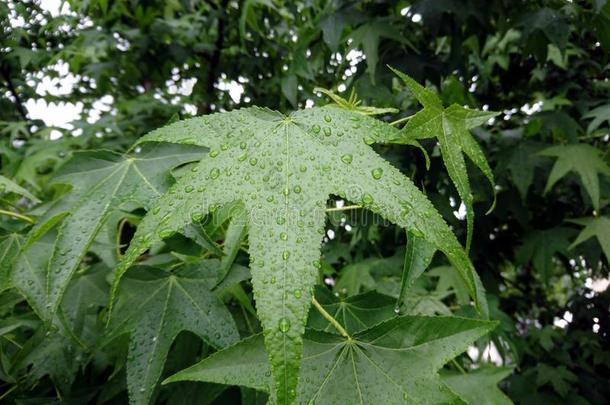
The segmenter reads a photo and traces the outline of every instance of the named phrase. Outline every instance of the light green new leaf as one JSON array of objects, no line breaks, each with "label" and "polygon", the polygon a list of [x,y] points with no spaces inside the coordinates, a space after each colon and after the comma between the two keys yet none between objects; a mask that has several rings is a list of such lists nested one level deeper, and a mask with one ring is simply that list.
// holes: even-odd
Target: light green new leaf
[{"label": "light green new leaf", "polygon": [[[68,195],[53,208],[49,214],[44,216],[37,226],[44,228],[46,222],[53,223],[63,213],[70,213],[60,226],[58,237],[53,249],[47,252],[52,254],[47,270],[47,280],[42,296],[33,296],[34,293],[26,289],[25,294],[30,296],[30,301],[38,305],[38,312],[45,320],[51,320],[70,280],[109,215],[123,204],[132,203],[149,209],[152,201],[164,192],[170,184],[168,170],[180,164],[199,159],[202,155],[202,149],[176,145],[158,144],[150,146],[130,155],[123,155],[108,151],[77,152],[59,171],[54,183],[71,185],[72,189]],[[26,249],[21,256],[32,255],[32,249]]]},{"label": "light green new leaf", "polygon": [[399,76],[424,108],[412,117],[404,128],[401,136],[394,140],[395,143],[404,143],[416,140],[437,137],[440,148],[441,154],[449,175],[453,182],[467,210],[467,230],[466,251],[470,248],[472,238],[474,217],[473,200],[466,165],[463,154],[467,155],[471,160],[483,173],[490,182],[494,196],[494,202],[490,208],[490,212],[495,204],[495,184],[493,174],[481,148],[468,130],[483,124],[499,113],[493,112],[473,110],[454,104],[445,109],[440,99],[433,91],[425,88],[407,75],[397,70],[391,70]]},{"label": "light green new leaf", "polygon": [[610,263],[610,217],[600,217],[583,218],[571,220],[569,221],[584,226],[584,228],[572,243],[569,248],[571,249],[592,237],[596,237],[608,262]]},{"label": "light green new leaf", "polygon": [[509,367],[483,367],[467,374],[457,373],[451,373],[441,374],[442,380],[448,386],[469,404],[484,405],[509,405],[513,403],[497,386],[500,381],[504,379],[512,373],[513,369]]},{"label": "light green new leaf", "polygon": [[38,198],[33,195],[27,190],[17,184],[11,180],[5,177],[0,175],[0,194],[5,193],[14,193],[25,197],[34,202],[39,202]]},{"label": "light green new leaf", "polygon": [[338,107],[360,113],[364,115],[380,115],[385,114],[396,113],[399,111],[394,108],[380,108],[372,106],[365,106],[361,105],[362,101],[358,99],[355,89],[352,89],[349,99],[345,99],[332,91],[327,89],[316,87],[313,92],[321,92],[330,98],[335,104]]},{"label": "light green new leaf", "polygon": [[[324,287],[316,287],[316,298],[325,310],[330,314],[345,328],[348,333],[356,333],[395,316],[394,307],[395,299],[391,297],[372,291],[343,299],[341,299]],[[338,333],[331,323],[326,319],[317,311],[311,311],[309,317],[307,327],[331,333]]]},{"label": "light green new leaf", "polygon": [[[444,385],[437,372],[446,362],[467,349],[468,345],[494,328],[494,322],[454,317],[403,316],[386,321],[349,338],[312,330],[306,334],[302,368],[300,374],[297,403],[335,404],[342,403],[348,404],[463,403],[453,392]],[[231,385],[241,385],[269,392],[272,383],[269,377],[262,336],[256,335],[211,356],[199,363],[170,377],[166,382],[185,381],[205,381]]]},{"label": "light green new leaf", "polygon": [[109,326],[112,336],[123,333],[130,333],[129,354],[127,360],[127,383],[131,404],[147,404],[151,398],[158,380],[161,375],[166,358],[172,343],[178,334],[184,330],[191,331],[216,348],[225,347],[238,341],[239,335],[230,313],[222,303],[210,290],[210,282],[205,279],[182,277],[152,268],[141,267],[130,272],[130,276],[124,279],[118,295],[116,314]]},{"label": "light green new leaf", "polygon": [[466,254],[444,221],[428,200],[410,180],[376,154],[369,145],[375,142],[385,142],[396,136],[396,129],[371,117],[337,108],[315,108],[298,111],[286,116],[277,112],[254,107],[177,122],[148,134],[141,141],[163,141],[204,146],[211,148],[209,155],[178,181],[155,205],[139,225],[133,241],[117,271],[115,289],[123,272],[151,245],[173,234],[217,207],[238,200],[242,201],[248,214],[249,253],[256,307],[265,333],[265,342],[272,368],[278,403],[293,403],[302,351],[302,337],[314,285],[318,276],[321,240],[324,232],[326,202],[330,195],[339,195],[350,201],[360,203],[396,224],[409,229],[419,229],[423,237],[446,255],[463,277],[481,312],[487,313],[481,284]]},{"label": "light green new leaf", "polygon": [[553,167],[550,174],[545,187],[545,192],[548,192],[555,184],[559,180],[571,171],[577,172],[584,187],[591,199],[594,209],[599,211],[600,195],[598,172],[610,177],[610,168],[601,157],[602,151],[594,147],[587,144],[574,144],[570,145],[553,146],[538,153],[541,155],[556,157],[558,158]]}]

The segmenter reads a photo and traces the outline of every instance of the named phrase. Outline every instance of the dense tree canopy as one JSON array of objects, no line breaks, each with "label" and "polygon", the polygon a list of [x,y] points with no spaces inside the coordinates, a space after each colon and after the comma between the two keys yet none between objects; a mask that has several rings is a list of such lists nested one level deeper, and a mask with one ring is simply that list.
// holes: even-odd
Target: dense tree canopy
[{"label": "dense tree canopy", "polygon": [[[213,207],[213,220],[191,216],[203,225],[162,235],[115,290],[117,315],[107,322],[112,280],[139,224],[147,211],[154,212],[152,199],[192,171],[210,144],[186,141],[155,147],[135,143],[152,130],[194,116],[254,106],[267,107],[308,122],[330,102],[394,125],[396,137],[367,142],[377,153],[410,179],[438,210],[469,255],[485,289],[490,318],[500,324],[483,338],[486,321],[473,321],[472,337],[451,362],[435,364],[449,392],[473,403],[605,403],[610,393],[610,34],[610,0],[272,1],[100,0],[55,2],[10,0],[0,4],[0,354],[1,399],[10,403],[65,401],[69,403],[263,403],[266,399],[264,373],[255,381],[230,380],[208,371],[206,382],[159,383],[198,361],[222,368],[223,357],[209,355],[262,330],[248,266],[256,269],[239,205]],[[333,195],[328,204],[321,259],[316,262],[317,302],[336,316],[348,333],[374,343],[378,328],[363,330],[385,319],[399,330],[411,315],[425,331],[436,321],[419,315],[477,318],[475,292],[450,266],[460,267],[450,254],[420,257],[430,268],[401,292],[404,256],[431,248],[417,243],[418,233],[406,233],[384,211],[351,204],[349,195]],[[47,268],[48,262],[74,266],[75,275],[57,302],[57,315],[35,298],[37,269]],[[313,353],[330,338],[320,335],[329,323],[311,309],[303,349]],[[222,352],[260,362],[262,340],[255,336]],[[141,354],[162,375],[152,376],[127,364]],[[68,231],[70,218],[86,223],[88,246]],[[351,163],[353,156],[329,145],[317,156],[336,155]],[[167,298],[177,318],[162,320],[166,310],[155,296]],[[154,350],[138,344],[151,336],[166,346]],[[208,319],[201,307],[209,307],[216,321],[192,323],[194,318]],[[342,114],[332,116],[335,128],[346,129]],[[60,122],[61,111],[76,112],[72,122]],[[395,298],[399,297],[402,317],[393,318]],[[436,225],[432,219],[421,230],[426,237]],[[384,162],[384,179],[398,175]],[[383,124],[366,117],[365,130]],[[208,278],[190,277],[199,270]]]}]

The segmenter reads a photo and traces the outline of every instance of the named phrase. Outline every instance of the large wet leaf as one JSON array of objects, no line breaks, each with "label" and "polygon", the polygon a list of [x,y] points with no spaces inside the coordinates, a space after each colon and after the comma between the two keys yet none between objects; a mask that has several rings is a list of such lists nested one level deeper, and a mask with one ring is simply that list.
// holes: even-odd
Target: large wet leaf
[{"label": "large wet leaf", "polygon": [[140,141],[171,142],[203,146],[211,149],[209,155],[197,164],[159,199],[139,225],[131,245],[117,271],[116,286],[121,275],[149,246],[180,231],[191,222],[197,222],[220,205],[241,201],[247,213],[250,262],[257,311],[265,332],[265,341],[274,378],[278,403],[291,403],[295,395],[302,348],[302,335],[320,262],[320,244],[324,232],[326,202],[330,195],[339,195],[376,212],[395,224],[408,229],[414,229],[433,246],[444,253],[460,273],[481,311],[486,312],[481,285],[466,254],[444,221],[428,200],[409,179],[376,154],[369,145],[375,142],[386,142],[397,135],[396,129],[375,119],[353,112],[335,108],[316,108],[298,111],[287,116],[267,109],[250,108],[177,122],[148,134]]},{"label": "large wet leaf", "polygon": [[110,326],[112,336],[130,333],[129,354],[127,360],[127,382],[131,403],[144,404],[149,402],[161,373],[172,342],[182,330],[191,331],[216,348],[222,348],[238,341],[239,337],[233,318],[221,301],[210,291],[211,281],[205,278],[192,278],[144,267],[135,269],[124,279],[119,292],[115,315]]},{"label": "large wet leaf", "polygon": [[[303,360],[298,387],[297,403],[331,404],[344,403],[348,404],[449,403],[463,403],[460,398],[444,385],[437,372],[445,363],[465,350],[474,341],[494,328],[494,322],[452,317],[404,316],[387,321],[348,338],[313,330],[305,335]],[[213,355],[199,363],[169,378],[168,382],[188,380],[213,382],[230,385],[239,385],[269,392],[272,385],[261,335],[257,335]]]},{"label": "large wet leaf", "polygon": [[[173,167],[200,158],[203,151],[199,148],[190,148],[179,145],[150,145],[130,155],[123,155],[108,151],[92,151],[75,153],[73,158],[64,165],[53,181],[57,184],[66,184],[72,187],[70,193],[61,200],[43,216],[32,233],[37,236],[63,216],[67,215],[60,227],[56,243],[46,254],[52,254],[46,271],[47,275],[45,285],[42,291],[22,288],[29,301],[46,320],[51,320],[73,275],[110,214],[128,203],[133,207],[149,208],[152,201],[165,191],[171,182],[168,171]],[[29,256],[38,253],[29,248],[24,251],[19,260],[27,261]]]}]

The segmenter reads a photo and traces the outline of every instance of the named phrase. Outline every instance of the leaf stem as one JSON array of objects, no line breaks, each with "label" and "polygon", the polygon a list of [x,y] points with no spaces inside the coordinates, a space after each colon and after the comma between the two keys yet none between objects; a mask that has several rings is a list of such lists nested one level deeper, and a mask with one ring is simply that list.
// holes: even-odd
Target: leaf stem
[{"label": "leaf stem", "polygon": [[413,117],[415,115],[409,115],[411,116],[404,117],[400,119],[396,120],[392,122],[390,122],[390,125],[397,125],[406,121],[407,121]]},{"label": "leaf stem", "polygon": [[454,366],[463,374],[466,375],[467,373],[461,365],[454,359],[451,360],[451,361]]},{"label": "leaf stem", "polygon": [[360,205],[348,205],[350,206],[338,207],[330,208],[326,208],[326,212],[331,212],[342,211],[358,209],[362,208],[362,206]]},{"label": "leaf stem", "polygon": [[347,332],[335,318],[327,312],[317,300],[312,295],[312,302],[315,307],[325,319],[329,321],[342,336],[351,339],[351,338]]},{"label": "leaf stem", "polygon": [[5,215],[20,219],[30,223],[33,224],[35,223],[34,219],[31,218],[27,216],[14,212],[6,210],[0,209],[0,215]]}]

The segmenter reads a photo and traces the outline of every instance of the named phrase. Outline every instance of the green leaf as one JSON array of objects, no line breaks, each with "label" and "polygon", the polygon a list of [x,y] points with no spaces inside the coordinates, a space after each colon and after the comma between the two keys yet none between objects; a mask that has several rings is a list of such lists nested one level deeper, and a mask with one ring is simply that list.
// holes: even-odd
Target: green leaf
[{"label": "green leaf", "polygon": [[225,277],[228,273],[232,266],[245,238],[247,234],[247,214],[242,204],[238,204],[232,212],[232,216],[227,229],[223,246],[223,256],[221,259],[221,268],[218,275],[218,283],[222,282]]},{"label": "green leaf", "polygon": [[28,191],[11,180],[5,177],[0,175],[0,194],[5,193],[14,193],[25,197],[34,202],[40,202],[40,200]]},{"label": "green leaf", "polygon": [[545,283],[548,283],[553,273],[554,266],[553,259],[557,253],[565,255],[570,244],[569,241],[574,234],[574,230],[563,227],[557,227],[546,230],[533,231],[526,235],[521,246],[515,252],[517,263],[522,264],[532,261],[534,267],[539,273]]},{"label": "green leaf", "polygon": [[513,403],[497,386],[500,381],[504,379],[512,373],[513,369],[509,367],[483,367],[467,374],[457,373],[451,373],[441,374],[442,380],[448,386],[469,404],[486,405],[508,405]]},{"label": "green leaf", "polygon": [[610,262],[610,217],[601,217],[574,219],[569,221],[584,226],[584,228],[568,248],[571,249],[578,245],[595,236],[603,251],[609,264]]},{"label": "green leaf", "polygon": [[131,271],[123,281],[118,296],[115,316],[109,326],[112,336],[123,333],[130,333],[129,354],[127,360],[127,382],[131,403],[145,404],[150,401],[172,343],[178,334],[184,330],[191,331],[216,348],[225,347],[240,340],[237,329],[231,315],[225,307],[209,289],[209,281],[205,279],[185,277],[160,271],[152,268],[141,267]]},{"label": "green leaf", "polygon": [[379,50],[379,43],[382,38],[390,39],[409,47],[417,52],[417,48],[413,46],[411,42],[395,27],[388,21],[378,20],[379,21],[368,22],[355,29],[351,34],[352,41],[349,49],[357,49],[361,46],[363,52],[366,57],[366,61],[372,84],[375,84],[375,74],[379,58],[378,54]]},{"label": "green leaf", "polygon": [[[392,319],[347,338],[337,335],[312,330],[305,335],[303,363],[301,368],[297,399],[299,403],[335,404],[340,403],[356,404],[391,403],[463,403],[453,392],[444,386],[436,371],[448,361],[465,350],[474,341],[494,328],[494,322],[454,317],[405,316]],[[268,371],[262,336],[256,335],[242,341],[238,344],[215,354],[197,364],[170,377],[166,382],[185,381],[205,381],[231,385],[241,385],[269,392],[272,384]]]},{"label": "green leaf", "polygon": [[570,371],[563,364],[557,367],[553,367],[544,363],[541,363],[536,366],[537,372],[536,384],[539,386],[546,384],[550,384],[557,393],[563,397],[565,397],[570,391],[572,387],[572,384],[578,382],[578,376]]},{"label": "green leaf", "polygon": [[394,140],[395,143],[403,143],[416,140],[437,137],[445,166],[467,210],[467,231],[466,250],[469,251],[472,239],[474,214],[473,205],[473,198],[467,172],[466,164],[462,154],[466,154],[488,179],[491,185],[494,198],[494,202],[490,208],[490,212],[495,204],[495,186],[494,177],[482,150],[469,131],[469,129],[479,126],[499,113],[473,110],[454,104],[447,108],[444,108],[440,99],[432,90],[426,89],[406,74],[391,68],[394,73],[399,76],[424,108],[413,116],[404,128],[401,136]]},{"label": "green leaf", "polygon": [[598,149],[587,144],[577,144],[573,145],[554,146],[539,152],[540,155],[547,156],[558,157],[549,175],[545,188],[546,193],[562,178],[570,171],[576,172],[579,176],[582,184],[590,197],[595,210],[599,212],[599,204],[600,194],[598,173],[603,174],[610,177],[610,167],[606,164],[602,158],[602,152]]},{"label": "green leaf", "polygon": [[[317,286],[316,290],[316,298],[326,311],[334,317],[346,330],[350,334],[359,332],[372,326],[395,316],[394,308],[396,299],[373,291],[343,299],[338,297],[325,288]],[[337,333],[335,328],[317,311],[311,311],[308,321],[308,327],[314,329],[330,333]]]},{"label": "green leaf", "polygon": [[537,168],[541,167],[545,159],[537,154],[545,145],[522,140],[520,140],[517,144],[508,151],[499,156],[499,161],[496,169],[501,168],[504,170],[510,172],[509,179],[516,187],[521,197],[522,201],[526,201],[528,191],[533,182],[535,173]]},{"label": "green leaf", "polygon": [[371,117],[336,108],[315,108],[298,111],[287,116],[262,108],[249,108],[182,121],[152,132],[140,141],[163,141],[208,146],[212,152],[181,179],[156,203],[139,225],[132,243],[117,270],[114,289],[123,273],[147,248],[221,205],[241,200],[248,214],[250,266],[257,309],[265,334],[265,342],[274,375],[278,403],[290,403],[294,398],[302,349],[302,337],[314,285],[318,276],[321,240],[324,232],[326,202],[330,195],[339,195],[348,200],[360,203],[401,227],[420,230],[422,237],[447,256],[461,274],[480,311],[486,313],[482,286],[466,254],[433,206],[411,181],[374,152],[369,145],[374,142],[386,142],[397,135],[396,129]]},{"label": "green leaf", "polygon": [[[178,145],[157,144],[149,146],[130,155],[122,155],[108,151],[77,152],[61,169],[53,183],[72,185],[72,190],[64,201],[42,220],[39,226],[44,226],[45,220],[53,223],[59,212],[69,212],[69,216],[63,221],[55,244],[47,270],[47,279],[43,297],[31,297],[30,301],[38,304],[38,311],[44,319],[51,320],[57,308],[68,284],[79,264],[86,254],[98,233],[110,215],[124,204],[134,204],[140,207],[149,208],[152,201],[166,190],[170,183],[168,171],[175,166],[201,158],[202,151],[198,148],[190,148]],[[32,249],[26,249],[21,256],[32,255]],[[32,295],[26,288],[25,295]]]},{"label": "green leaf", "polygon": [[358,262],[347,265],[340,270],[340,273],[334,289],[339,292],[349,295],[354,295],[359,293],[364,289],[370,290],[375,288],[375,281],[370,273],[371,269],[383,262],[385,259],[369,258]]},{"label": "green leaf", "polygon": [[610,104],[606,104],[598,107],[590,111],[583,115],[583,118],[594,118],[589,124],[587,128],[587,131],[589,134],[592,133],[601,126],[601,125],[605,120],[610,127]]},{"label": "green leaf", "polygon": [[406,291],[412,286],[415,281],[425,270],[429,265],[435,252],[435,248],[424,239],[412,231],[407,232],[407,243],[403,268],[400,291],[396,303],[396,308],[399,310],[404,300]]},{"label": "green leaf", "polygon": [[0,292],[10,287],[11,283],[10,278],[10,272],[13,264],[13,260],[17,257],[21,248],[24,243],[24,239],[22,235],[15,233],[7,235],[0,239]]}]

